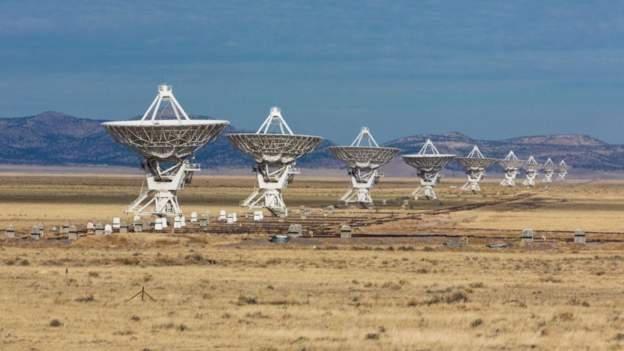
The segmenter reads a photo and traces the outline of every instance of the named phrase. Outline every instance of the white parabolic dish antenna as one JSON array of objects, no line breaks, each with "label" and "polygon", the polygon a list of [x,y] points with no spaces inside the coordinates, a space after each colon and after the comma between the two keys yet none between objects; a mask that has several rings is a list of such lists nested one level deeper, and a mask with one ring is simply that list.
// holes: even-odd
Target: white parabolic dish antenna
[{"label": "white parabolic dish antenna", "polygon": [[467,177],[467,182],[462,186],[462,190],[466,191],[467,190],[475,193],[481,191],[479,183],[485,174],[485,170],[491,165],[496,162],[496,159],[485,157],[477,146],[475,145],[469,154],[465,157],[457,157],[456,159],[465,170]]},{"label": "white parabolic dish antenna", "polygon": [[514,152],[513,150],[508,153],[504,159],[500,160],[499,161],[499,162],[504,169],[512,168],[517,169],[521,168],[524,165],[525,161],[518,158]]},{"label": "white parabolic dish antenna", "polygon": [[258,183],[258,189],[242,202],[243,206],[250,208],[266,208],[276,215],[286,215],[287,211],[282,192],[293,179],[297,172],[294,167],[296,159],[314,150],[320,143],[323,138],[315,136],[295,134],[288,125],[282,115],[281,110],[277,107],[272,107],[268,116],[255,133],[234,133],[226,135],[229,139],[239,150],[252,156],[256,163],[255,170]]},{"label": "white parabolic dish antenna", "polygon": [[429,138],[427,140],[418,153],[414,154],[402,155],[404,162],[417,170],[417,174],[420,179],[420,187],[415,190],[412,194],[416,200],[419,196],[423,196],[428,199],[437,199],[437,196],[433,188],[434,188],[439,178],[439,174],[448,163],[456,157],[452,154],[441,154]]},{"label": "white parabolic dish antenna", "polygon": [[525,171],[526,178],[523,183],[526,186],[532,187],[535,186],[535,180],[539,171],[541,166],[534,157],[535,156],[530,156],[528,160],[524,163],[523,167]]},{"label": "white parabolic dish antenna", "polygon": [[554,174],[556,167],[552,159],[548,158],[546,162],[544,163],[543,167],[544,173],[544,177],[543,182],[546,183],[552,183],[552,178]]},{"label": "white parabolic dish antenna", "polygon": [[370,195],[370,190],[378,181],[381,176],[379,169],[390,161],[401,151],[397,148],[379,146],[367,127],[363,127],[358,135],[352,143],[348,146],[336,146],[328,148],[334,155],[338,159],[345,162],[349,168],[348,172],[352,180],[352,187],[340,200],[348,204],[353,203],[357,203],[363,206],[367,206],[372,205],[373,201]]},{"label": "white parabolic dish antenna", "polygon": [[143,166],[146,172],[147,184],[147,189],[142,191],[140,196],[128,207],[128,212],[140,215],[173,216],[182,214],[177,198],[177,191],[183,188],[192,179],[192,173],[199,170],[198,165],[191,164],[189,160],[194,152],[216,138],[230,122],[222,120],[191,120],[173,94],[172,87],[168,85],[159,85],[158,94],[146,111],[141,120],[106,122],[102,124],[116,141],[127,146],[143,156],[145,160]]},{"label": "white parabolic dish antenna", "polygon": [[496,162],[496,159],[492,158],[485,157],[476,144],[471,151],[467,156],[463,157],[458,157],[454,158],[461,164],[464,169],[484,169]]},{"label": "white parabolic dish antenna", "polygon": [[569,167],[565,161],[566,160],[561,160],[558,166],[558,179],[562,181],[565,180],[569,170]]},{"label": "white parabolic dish antenna", "polygon": [[499,160],[499,165],[500,164],[504,171],[504,179],[500,183],[502,186],[513,187],[516,185],[515,180],[517,176],[519,168],[521,168],[525,162],[524,160],[520,160],[512,150],[508,153],[504,159]]}]

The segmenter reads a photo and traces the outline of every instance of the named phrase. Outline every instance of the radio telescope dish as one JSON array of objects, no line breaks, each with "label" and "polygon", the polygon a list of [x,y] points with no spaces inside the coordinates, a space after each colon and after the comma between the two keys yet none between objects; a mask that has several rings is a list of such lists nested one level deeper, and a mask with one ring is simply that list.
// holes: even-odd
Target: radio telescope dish
[{"label": "radio telescope dish", "polygon": [[566,160],[562,160],[559,164],[558,167],[557,172],[558,170],[558,179],[562,181],[564,181],[568,173],[569,169],[569,167],[565,161]]},{"label": "radio telescope dish", "polygon": [[299,172],[294,166],[296,159],[314,150],[320,144],[322,137],[294,134],[283,117],[281,111],[278,107],[272,107],[268,116],[255,133],[233,133],[227,135],[228,139],[241,151],[252,156],[256,163],[255,170],[259,188],[243,201],[242,205],[249,208],[267,208],[276,216],[287,215],[287,208],[283,199],[283,191]]},{"label": "radio telescope dish", "polygon": [[541,166],[536,160],[533,156],[530,156],[523,166],[525,173],[526,178],[523,183],[526,186],[532,187],[535,186],[535,180],[541,167]]},{"label": "radio telescope dish", "polygon": [[146,175],[147,187],[129,207],[127,212],[140,215],[173,216],[182,214],[177,197],[177,191],[182,189],[184,185],[190,183],[193,173],[200,170],[199,165],[190,163],[193,153],[216,138],[230,122],[221,120],[191,120],[173,94],[172,87],[168,85],[159,85],[157,95],[140,120],[106,122],[102,124],[118,143],[125,145],[139,154],[144,158],[143,165]]},{"label": "radio telescope dish", "polygon": [[504,179],[500,183],[502,186],[513,187],[517,184],[515,182],[518,172],[518,170],[524,165],[525,161],[518,158],[513,150],[508,153],[504,159],[498,161],[504,170]]},{"label": "radio telescope dish", "polygon": [[434,188],[439,179],[439,175],[442,170],[449,162],[455,158],[455,155],[451,154],[441,154],[437,149],[430,139],[426,141],[418,153],[414,154],[402,155],[404,162],[417,170],[417,174],[420,179],[420,187],[415,190],[412,194],[416,200],[419,196],[423,196],[427,199],[437,199],[437,196],[434,190]]},{"label": "radio telescope dish", "polygon": [[543,182],[546,183],[552,183],[552,178],[554,174],[556,167],[554,163],[551,158],[548,158],[547,160],[542,167],[544,171],[544,177]]},{"label": "radio telescope dish", "polygon": [[474,193],[480,192],[480,187],[479,182],[482,180],[486,170],[489,166],[496,162],[496,160],[492,158],[488,158],[483,155],[477,145],[475,145],[469,154],[465,157],[459,157],[455,159],[461,164],[465,171],[467,176],[467,182],[460,188],[464,191],[471,191]]},{"label": "radio telescope dish", "polygon": [[370,191],[382,175],[378,170],[384,165],[391,161],[400,151],[398,148],[386,147],[380,147],[367,127],[363,127],[350,146],[336,146],[328,148],[336,158],[346,163],[348,167],[348,172],[351,177],[352,183],[352,188],[339,199],[347,204],[357,203],[365,207],[372,205],[373,201],[370,195]]}]

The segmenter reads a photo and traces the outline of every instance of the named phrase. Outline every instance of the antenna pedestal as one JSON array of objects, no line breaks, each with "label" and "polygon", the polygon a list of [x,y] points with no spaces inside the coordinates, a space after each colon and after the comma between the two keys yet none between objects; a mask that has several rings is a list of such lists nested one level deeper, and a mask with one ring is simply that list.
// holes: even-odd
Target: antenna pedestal
[{"label": "antenna pedestal", "polygon": [[188,160],[181,161],[166,169],[161,169],[160,164],[157,160],[147,160],[144,165],[146,176],[147,189],[142,191],[138,198],[129,206],[126,212],[142,216],[149,216],[153,215],[161,217],[182,215],[177,196],[177,191],[183,188],[185,184],[190,183],[194,172],[199,171],[199,167],[190,163]]},{"label": "antenna pedestal", "polygon": [[339,199],[347,205],[352,204],[358,204],[365,208],[372,206],[373,202],[370,193],[371,188],[378,182],[382,175],[378,170],[393,159],[395,155],[399,153],[399,149],[388,147],[380,147],[367,127],[362,127],[359,133],[350,146],[336,146],[328,148],[336,158],[346,163],[352,185],[351,189]]},{"label": "antenna pedestal", "polygon": [[370,190],[378,181],[381,176],[377,169],[371,171],[365,172],[358,168],[352,168],[349,172],[352,183],[352,188],[339,199],[346,204],[358,204],[364,207],[368,207],[372,205],[373,201],[370,195]]},{"label": "antenna pedestal", "polygon": [[433,189],[439,180],[439,175],[442,170],[455,156],[451,154],[441,154],[428,138],[418,153],[402,156],[403,160],[410,166],[417,170],[417,175],[420,179],[420,187],[415,190],[412,194],[417,201],[420,197],[424,197],[429,200],[434,200],[438,197]]},{"label": "antenna pedestal", "polygon": [[554,163],[551,158],[547,158],[549,159],[543,164],[544,177],[542,180],[543,183],[552,183],[552,180],[556,167]]},{"label": "antenna pedestal", "polygon": [[241,203],[242,206],[254,209],[266,208],[272,213],[277,216],[287,216],[287,208],[283,198],[283,191],[298,172],[294,167],[294,164],[290,164],[282,165],[276,169],[265,163],[259,163],[255,168],[258,185],[258,189],[253,192],[250,196]]},{"label": "antenna pedestal", "polygon": [[530,187],[534,187],[535,185],[535,180],[537,176],[537,171],[535,170],[527,170],[526,173],[526,177],[524,181],[523,180],[523,185]]},{"label": "antenna pedestal", "polygon": [[437,195],[434,190],[434,188],[438,181],[439,177],[439,171],[430,172],[426,171],[419,171],[417,174],[420,179],[420,187],[415,190],[412,194],[415,200],[423,197],[429,200],[437,200]]},{"label": "antenna pedestal", "polygon": [[504,170],[504,178],[500,183],[500,185],[508,187],[515,187],[516,183],[516,179],[518,172],[517,168],[508,168]]},{"label": "antenna pedestal", "polygon": [[524,161],[520,160],[512,150],[507,154],[505,158],[499,161],[499,163],[502,167],[504,171],[504,179],[500,183],[500,185],[508,187],[516,187],[516,179],[518,174],[518,170],[524,163]]},{"label": "antenna pedestal", "polygon": [[478,193],[481,189],[479,184],[483,177],[485,173],[485,169],[471,169],[466,171],[467,177],[467,181],[461,188],[462,191],[470,191],[474,193]]},{"label": "antenna pedestal", "polygon": [[475,145],[467,156],[457,158],[457,160],[464,169],[467,176],[467,181],[461,188],[462,191],[470,191],[477,194],[481,189],[479,184],[483,178],[488,167],[497,160],[490,158],[486,158],[480,150],[478,146]]},{"label": "antenna pedestal", "polygon": [[252,156],[256,163],[254,170],[257,176],[258,188],[246,199],[240,205],[250,208],[266,208],[276,216],[287,216],[287,208],[284,202],[282,192],[299,172],[294,168],[295,160],[304,155],[313,151],[322,142],[320,137],[306,135],[294,134],[284,119],[279,108],[273,107],[267,117],[255,133],[234,133],[228,135],[228,139],[241,151]]},{"label": "antenna pedestal", "polygon": [[564,160],[562,160],[559,164],[558,169],[557,167],[558,175],[558,180],[563,181],[564,181],[568,173],[568,166]]},{"label": "antenna pedestal", "polygon": [[[535,181],[537,177],[539,170],[543,167],[536,160],[533,156],[530,156],[524,165],[523,169],[524,167],[526,177],[523,183],[526,186],[531,187],[535,187]],[[552,163],[552,161],[548,160]]]},{"label": "antenna pedestal", "polygon": [[146,189],[142,189],[138,198],[127,208],[126,212],[142,216],[156,215],[160,217],[180,215],[182,212],[178,202],[177,193],[186,183],[190,183],[193,173],[199,171],[199,167],[189,161],[197,150],[215,139],[230,122],[222,120],[191,120],[173,94],[172,87],[167,85],[159,85],[157,95],[139,121],[122,121],[106,122],[102,124],[116,141],[128,147],[143,157],[143,167],[146,178]]}]

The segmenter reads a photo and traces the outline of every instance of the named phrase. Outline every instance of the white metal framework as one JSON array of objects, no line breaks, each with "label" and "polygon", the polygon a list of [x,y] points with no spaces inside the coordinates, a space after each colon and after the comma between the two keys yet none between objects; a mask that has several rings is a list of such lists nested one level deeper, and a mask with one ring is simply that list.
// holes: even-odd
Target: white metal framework
[{"label": "white metal framework", "polygon": [[559,164],[557,171],[558,171],[558,178],[560,181],[564,181],[568,173],[569,167],[565,161],[566,160],[562,160]]},{"label": "white metal framework", "polygon": [[268,116],[255,133],[236,133],[228,135],[229,140],[240,150],[252,156],[256,163],[254,169],[259,187],[242,202],[242,206],[250,208],[266,208],[277,216],[287,215],[287,208],[283,198],[283,191],[299,172],[295,167],[296,159],[314,150],[321,143],[321,137],[294,134],[282,116],[281,110],[277,107],[272,107]]},{"label": "white metal framework", "polygon": [[494,158],[486,158],[482,153],[476,144],[466,157],[460,157],[456,160],[461,164],[465,171],[467,176],[467,181],[461,188],[462,191],[470,191],[474,193],[480,192],[480,182],[484,177],[486,169],[496,161]]},{"label": "white metal framework", "polygon": [[536,180],[541,165],[539,164],[533,156],[530,156],[528,160],[525,163],[523,167],[524,167],[526,179],[522,182],[526,186],[532,187],[535,186],[535,178]]},{"label": "white metal framework", "polygon": [[127,212],[143,216],[154,215],[160,217],[169,216],[173,217],[183,215],[177,197],[177,192],[191,182],[193,173],[200,170],[199,165],[191,163],[190,159],[195,151],[216,138],[230,122],[221,120],[191,120],[175,98],[171,86],[161,84],[158,88],[158,94],[141,119],[136,121],[105,122],[104,126],[116,141],[127,146],[143,156],[142,166],[145,172],[147,186],[142,189],[138,198],[128,207]]},{"label": "white metal framework", "polygon": [[[158,94],[145,112],[141,120],[161,120],[165,119],[190,120],[190,119],[173,94],[172,86],[163,84],[158,86]],[[173,113],[173,115],[167,115],[167,113]]]},{"label": "white metal framework", "polygon": [[433,187],[438,183],[440,171],[456,156],[451,154],[441,154],[437,149],[430,139],[426,141],[418,153],[414,154],[404,155],[402,157],[405,163],[417,170],[417,174],[420,179],[420,187],[415,190],[412,194],[416,200],[417,198],[424,196],[427,200],[438,199]]},{"label": "white metal framework", "polygon": [[519,159],[515,154],[514,151],[510,151],[503,160],[498,161],[504,170],[504,179],[500,183],[500,185],[508,187],[514,187],[516,184],[516,179],[518,172],[519,168],[523,167],[524,161]]},{"label": "white metal framework", "polygon": [[383,175],[378,171],[381,167],[391,161],[400,151],[398,148],[384,147],[380,147],[367,127],[362,127],[360,132],[350,146],[338,146],[329,148],[336,158],[346,163],[351,180],[352,186],[339,200],[347,204],[359,204],[360,206],[367,207],[371,206],[373,202],[370,191]]},{"label": "white metal framework", "polygon": [[544,177],[542,181],[545,183],[552,183],[552,180],[556,167],[554,163],[551,158],[548,158],[547,160],[542,167],[544,171]]}]

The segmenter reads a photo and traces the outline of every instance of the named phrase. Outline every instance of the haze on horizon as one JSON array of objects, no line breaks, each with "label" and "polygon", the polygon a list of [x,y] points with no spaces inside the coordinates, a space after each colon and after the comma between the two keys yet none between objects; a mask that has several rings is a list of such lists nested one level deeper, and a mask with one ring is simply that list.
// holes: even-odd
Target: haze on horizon
[{"label": "haze on horizon", "polygon": [[154,96],[157,83],[166,82],[173,85],[178,98],[189,113],[229,119],[236,127],[255,129],[273,104],[281,107],[291,126],[298,132],[316,134],[344,143],[352,141],[362,124],[370,127],[380,142],[411,134],[459,131],[474,137],[495,138],[552,133],[585,133],[614,143],[624,143],[620,130],[624,70],[624,2],[607,1],[590,2],[569,0],[508,2],[504,1],[339,1],[152,1],[4,0],[0,5],[0,117],[26,116],[50,109],[88,118],[123,119],[142,113]]}]

